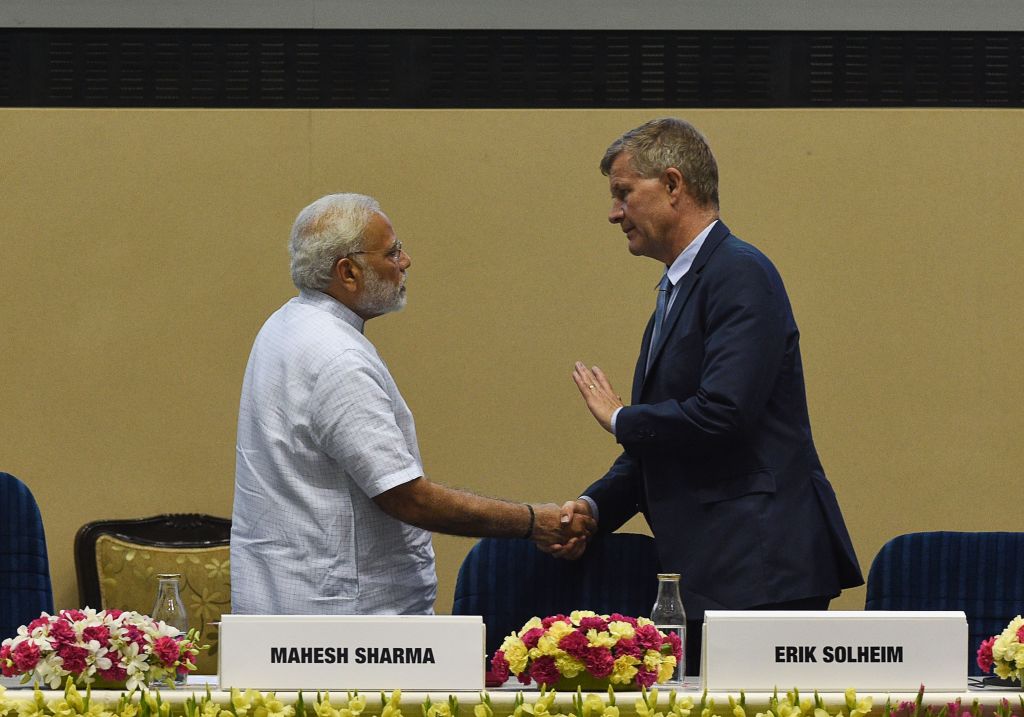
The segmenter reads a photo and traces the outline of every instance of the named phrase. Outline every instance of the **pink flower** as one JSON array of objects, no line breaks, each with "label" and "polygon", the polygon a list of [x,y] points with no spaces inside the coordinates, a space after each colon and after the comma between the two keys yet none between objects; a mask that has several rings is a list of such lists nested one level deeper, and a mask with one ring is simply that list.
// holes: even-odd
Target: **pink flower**
[{"label": "pink flower", "polygon": [[584,660],[589,648],[589,644],[587,638],[580,632],[575,630],[561,638],[557,646],[571,656],[579,660]]},{"label": "pink flower", "polygon": [[58,620],[51,625],[49,637],[52,645],[56,648],[66,644],[73,644],[77,641],[77,637],[70,623],[62,620]]},{"label": "pink flower", "polygon": [[497,650],[493,656],[491,662],[491,671],[495,679],[499,680],[503,683],[509,678],[509,665],[502,650]]},{"label": "pink flower", "polygon": [[181,658],[177,670],[178,675],[186,675],[191,671],[190,666],[195,666],[194,657],[191,653],[185,653]]},{"label": "pink flower", "polygon": [[639,667],[635,678],[638,684],[644,687],[650,687],[656,680],[658,674],[654,671],[648,670],[642,667]]},{"label": "pink flower", "polygon": [[603,678],[607,677],[612,673],[614,666],[614,658],[610,650],[606,647],[599,647],[589,649],[584,659],[585,664],[588,672],[597,678]]},{"label": "pink flower", "polygon": [[533,679],[539,683],[549,686],[554,685],[561,676],[553,657],[549,656],[541,656],[532,662],[529,671]]},{"label": "pink flower", "polygon": [[667,640],[670,645],[672,652],[678,663],[682,657],[682,649],[681,640],[678,634],[673,631],[667,632]]},{"label": "pink flower", "polygon": [[558,615],[546,617],[542,619],[542,624],[545,629],[549,628],[556,622],[563,621],[561,622],[571,623],[570,619],[566,616],[562,614],[558,614]]},{"label": "pink flower", "polygon": [[0,647],[0,673],[5,677],[12,677],[17,675],[18,673],[14,666],[13,661],[11,658],[11,650],[9,646]]},{"label": "pink flower", "polygon": [[628,655],[638,659],[642,659],[644,650],[633,639],[623,638],[615,645],[615,656],[619,656]]},{"label": "pink flower", "polygon": [[583,630],[595,629],[599,631],[603,631],[607,629],[607,622],[602,618],[598,616],[591,617],[585,617],[580,620],[579,625]]},{"label": "pink flower", "polygon": [[531,684],[531,679],[528,670],[525,670],[517,675],[517,679],[521,684],[526,685]]},{"label": "pink flower", "polygon": [[110,632],[108,627],[101,625],[98,626],[88,627],[83,630],[83,640],[87,642],[95,640],[99,643],[101,647],[109,647],[110,643]]},{"label": "pink flower", "polygon": [[996,635],[983,641],[979,647],[977,653],[976,662],[980,669],[987,673],[991,672],[993,664],[993,656],[992,651],[993,645],[996,639]]},{"label": "pink flower", "polygon": [[620,621],[622,622],[626,622],[633,626],[634,628],[637,627],[637,622],[636,618],[628,616],[623,615],[618,613],[613,613],[609,618],[610,622]]},{"label": "pink flower", "polygon": [[27,626],[27,632],[31,635],[36,628],[46,627],[50,625],[50,618],[47,616],[42,616],[30,622]]},{"label": "pink flower", "polygon": [[40,648],[31,642],[26,640],[20,643],[11,651],[10,656],[13,661],[14,668],[16,673],[22,673],[30,671],[34,669],[40,660]]},{"label": "pink flower", "polygon": [[123,613],[123,611],[118,609],[108,609],[104,611],[111,619],[115,620],[120,617]]},{"label": "pink flower", "polygon": [[157,656],[165,667],[171,667],[177,662],[179,655],[179,645],[177,640],[172,637],[165,636],[156,640],[153,646],[153,651]]},{"label": "pink flower", "polygon": [[539,640],[545,633],[545,630],[541,628],[532,628],[524,634],[521,639],[528,650],[529,649],[535,648]]},{"label": "pink flower", "polygon": [[1024,644],[1024,626],[1020,627],[1022,628],[1019,628],[1016,634],[1018,642]]},{"label": "pink flower", "polygon": [[86,619],[86,615],[81,610],[75,609],[65,610],[60,611],[60,617],[70,622],[77,622]]},{"label": "pink flower", "polygon": [[139,628],[130,624],[125,627],[125,636],[127,640],[135,643],[140,647],[140,652],[146,648],[146,638],[144,633]]},{"label": "pink flower", "polygon": [[84,671],[86,667],[86,658],[90,652],[85,648],[73,645],[62,645],[57,651],[58,656],[62,658],[63,668],[71,673],[78,674]]},{"label": "pink flower", "polygon": [[98,670],[97,673],[102,679],[112,682],[119,682],[127,679],[127,672],[119,663],[114,662],[109,670]]},{"label": "pink flower", "polygon": [[645,625],[640,627],[636,628],[635,634],[637,642],[645,649],[659,651],[663,640],[662,633],[653,625]]}]

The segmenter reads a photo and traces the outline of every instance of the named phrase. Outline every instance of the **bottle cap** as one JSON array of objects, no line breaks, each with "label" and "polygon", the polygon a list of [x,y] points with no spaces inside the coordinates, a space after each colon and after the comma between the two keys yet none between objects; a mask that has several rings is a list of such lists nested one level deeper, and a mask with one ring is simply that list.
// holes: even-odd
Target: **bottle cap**
[{"label": "bottle cap", "polygon": [[658,573],[657,577],[660,580],[680,581],[680,573]]}]

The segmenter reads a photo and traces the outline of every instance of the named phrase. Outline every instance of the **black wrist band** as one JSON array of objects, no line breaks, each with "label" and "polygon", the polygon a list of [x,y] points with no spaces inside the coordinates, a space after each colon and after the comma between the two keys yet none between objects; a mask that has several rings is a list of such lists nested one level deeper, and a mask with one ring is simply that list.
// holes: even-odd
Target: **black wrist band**
[{"label": "black wrist band", "polygon": [[528,503],[525,504],[529,511],[529,525],[527,530],[523,538],[528,539],[532,537],[534,531],[535,521],[535,513],[534,509],[532,505]]}]

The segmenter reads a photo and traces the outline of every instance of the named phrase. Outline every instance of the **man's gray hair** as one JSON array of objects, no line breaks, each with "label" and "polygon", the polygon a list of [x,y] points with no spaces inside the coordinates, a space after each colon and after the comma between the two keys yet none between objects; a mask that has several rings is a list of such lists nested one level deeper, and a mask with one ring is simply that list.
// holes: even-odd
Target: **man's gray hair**
[{"label": "man's gray hair", "polygon": [[298,289],[324,290],[330,284],[336,262],[348,254],[362,250],[364,232],[373,215],[381,211],[377,200],[365,195],[352,193],[329,194],[313,202],[301,211],[294,222],[289,241],[290,266],[293,282]]},{"label": "man's gray hair", "polygon": [[674,167],[679,170],[687,184],[690,195],[703,207],[719,208],[717,163],[705,138],[691,123],[675,118],[663,118],[650,121],[625,133],[608,147],[600,165],[602,173],[607,176],[615,159],[624,152],[630,155],[632,168],[644,178],[658,178],[666,169]]}]

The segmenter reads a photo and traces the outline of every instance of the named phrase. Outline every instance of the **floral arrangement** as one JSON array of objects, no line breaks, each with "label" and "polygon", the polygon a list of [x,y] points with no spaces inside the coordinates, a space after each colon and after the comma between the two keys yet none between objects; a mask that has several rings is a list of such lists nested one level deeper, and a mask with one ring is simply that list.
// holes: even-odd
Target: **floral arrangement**
[{"label": "floral arrangement", "polygon": [[6,677],[21,676],[23,684],[33,680],[57,690],[69,676],[77,683],[88,685],[98,680],[125,685],[129,691],[161,680],[172,686],[175,677],[195,669],[195,658],[200,650],[195,641],[195,630],[183,635],[178,629],[139,613],[116,610],[98,611],[87,608],[81,610],[62,610],[56,616],[45,613],[25,626],[19,627],[17,636],[4,640],[0,649],[0,674]]},{"label": "floral arrangement", "polygon": [[1012,679],[1024,683],[1024,619],[1018,614],[999,635],[992,636],[981,643],[977,652],[977,663],[984,672],[989,673],[994,670],[997,676],[1004,679]]},{"label": "floral arrangement", "polygon": [[574,611],[569,616],[559,615],[530,619],[518,633],[509,634],[492,658],[492,670],[498,679],[506,680],[511,672],[523,684],[530,684],[532,680],[550,687],[563,678],[572,679],[584,674],[600,680],[608,679],[611,685],[627,685],[634,681],[645,688],[670,679],[681,656],[682,646],[676,633],[661,633],[650,619],[624,616],[620,614],[600,615],[590,611]]},{"label": "floral arrangement", "polygon": [[417,708],[401,703],[402,692],[380,693],[379,708],[357,692],[348,694],[347,701],[334,703],[330,694],[318,692],[307,701],[301,692],[287,705],[272,692],[233,689],[228,693],[191,695],[182,702],[163,701],[160,693],[143,689],[138,693],[125,693],[115,702],[103,701],[87,690],[84,695],[69,681],[63,693],[19,690],[8,692],[0,685],[0,717],[457,717],[470,714],[474,717],[689,717],[869,717],[873,713],[881,717],[1019,717],[1024,709],[1024,695],[1013,703],[1001,698],[996,705],[984,706],[976,697],[967,705],[960,698],[945,704],[931,700],[926,705],[923,685],[914,700],[901,701],[894,705],[888,698],[880,710],[874,709],[872,696],[859,697],[853,689],[847,689],[841,703],[828,705],[816,690],[812,698],[794,689],[784,694],[777,692],[755,702],[742,692],[719,702],[705,692],[698,697],[669,691],[666,701],[657,689],[643,690],[631,704],[617,704],[617,696],[611,687],[605,697],[597,693],[562,695],[560,700],[554,691],[542,690],[528,702],[520,691],[511,703],[492,704],[489,693],[481,693],[477,701],[464,694],[462,706],[458,696],[449,695],[447,701],[432,701],[429,695]]}]

